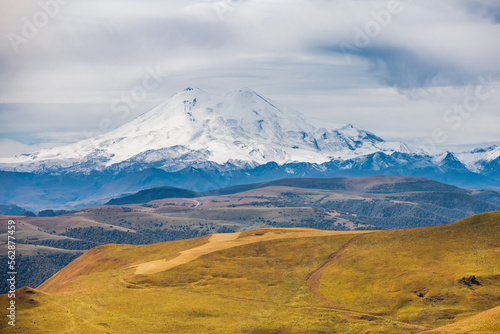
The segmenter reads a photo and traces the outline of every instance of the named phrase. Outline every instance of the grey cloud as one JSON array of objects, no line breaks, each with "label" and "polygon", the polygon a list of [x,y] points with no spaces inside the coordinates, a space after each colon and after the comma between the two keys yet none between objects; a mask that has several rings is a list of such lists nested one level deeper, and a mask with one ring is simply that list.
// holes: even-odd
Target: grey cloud
[{"label": "grey cloud", "polygon": [[[387,8],[387,0],[360,1],[294,0],[219,0],[215,1],[191,0],[107,1],[90,0],[72,2],[17,54],[13,52],[6,38],[0,40],[0,111],[1,133],[9,135],[24,129],[33,133],[34,140],[55,140],[36,133],[81,131],[97,127],[102,117],[109,117],[111,101],[128,92],[143,79],[146,67],[159,65],[168,77],[131,115],[146,111],[148,106],[188,86],[196,86],[219,93],[234,88],[248,86],[313,116],[366,125],[377,124],[376,133],[382,136],[386,133],[397,136],[392,124],[380,121],[379,114],[401,115],[397,122],[409,124],[400,133],[401,137],[410,136],[408,127],[418,127],[413,133],[427,132],[422,116],[425,105],[427,116],[434,110],[436,124],[441,120],[442,111],[452,103],[449,98],[436,97],[428,104],[417,105],[415,100],[409,101],[403,93],[408,90],[446,85],[452,89],[474,83],[478,76],[491,73],[496,80],[500,66],[499,20],[500,4],[495,0],[436,0],[402,1],[404,9],[370,44],[353,53],[353,62],[347,63],[339,46],[343,42],[353,44],[353,28],[362,27],[373,17],[369,13]],[[28,10],[20,9],[0,13],[0,20],[8,19],[9,28],[0,32],[19,31],[22,15],[30,17],[38,8],[35,0]],[[5,107],[7,102],[33,102],[28,104]],[[217,12],[217,5],[226,6],[223,14]],[[492,141],[490,130],[483,141]],[[68,103],[63,106],[52,105],[54,101]],[[102,105],[94,106],[88,101],[100,101]],[[482,139],[483,133],[480,128],[475,134]]]},{"label": "grey cloud", "polygon": [[[290,1],[286,5],[277,1],[219,1],[149,1],[141,5],[133,1],[124,1],[112,10],[100,2],[92,1],[77,3],[52,21],[29,45],[21,45],[25,50],[18,55],[4,52],[0,54],[0,73],[3,79],[0,85],[0,94],[8,95],[13,90],[43,90],[50,87],[52,94],[59,89],[66,94],[68,89],[92,92],[127,88],[137,77],[145,66],[160,63],[172,70],[194,67],[213,67],[222,62],[240,59],[240,68],[244,70],[246,62],[263,57],[278,59],[286,55],[300,57],[312,52],[320,54],[327,47],[331,51],[341,52],[333,47],[345,41],[352,43],[353,27],[362,27],[371,17],[370,12],[381,10],[388,6],[386,1],[355,2],[351,1]],[[374,38],[369,47],[363,48],[355,54],[372,63],[370,75],[375,75],[387,85],[404,89],[435,84],[461,85],[472,81],[487,69],[498,68],[499,62],[490,55],[500,50],[499,45],[494,45],[494,25],[477,13],[495,13],[499,6],[492,1],[464,1],[462,6],[453,5],[449,0],[438,5],[426,0],[410,4],[403,2],[405,9],[380,35]],[[219,2],[230,8],[222,18],[217,15],[216,6]],[[468,54],[479,45],[476,55]]]},{"label": "grey cloud", "polygon": [[347,57],[359,57],[369,62],[369,68],[371,72],[383,82],[383,84],[405,90],[406,89],[418,88],[430,86],[445,86],[449,85],[456,86],[465,85],[476,81],[478,73],[470,73],[467,69],[454,66],[448,62],[428,56],[416,53],[403,47],[385,46],[370,46],[363,48],[348,49],[337,45],[330,47],[322,47],[322,51],[327,52],[340,53]]},{"label": "grey cloud", "polygon": [[462,3],[468,11],[480,17],[491,19],[495,23],[500,23],[500,3],[496,0],[461,0]]}]

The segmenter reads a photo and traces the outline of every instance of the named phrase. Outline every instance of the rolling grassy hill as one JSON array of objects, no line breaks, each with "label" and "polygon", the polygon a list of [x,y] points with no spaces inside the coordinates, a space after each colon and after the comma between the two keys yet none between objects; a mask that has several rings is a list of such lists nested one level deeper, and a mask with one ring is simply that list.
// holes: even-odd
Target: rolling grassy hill
[{"label": "rolling grassy hill", "polygon": [[[58,212],[56,216],[32,217],[16,217],[18,224],[17,236],[19,251],[24,257],[19,260],[23,268],[19,278],[21,283],[37,286],[67,264],[82,252],[96,246],[110,243],[131,244],[146,244],[197,237],[212,233],[240,232],[261,228],[313,228],[325,230],[371,230],[416,227],[449,223],[480,212],[500,210],[500,194],[492,191],[472,191],[420,178],[397,176],[380,176],[376,177],[327,179],[288,179],[250,185],[238,186],[200,194],[173,188],[153,189],[139,193],[134,197],[149,202],[137,204],[93,206],[84,208],[77,212]],[[10,216],[0,216],[0,240],[6,240],[6,223]]]},{"label": "rolling grassy hill", "polygon": [[[49,331],[76,333],[150,333],[154,332],[177,333],[412,333],[432,331],[436,333],[494,333],[498,328],[498,308],[500,304],[500,211],[476,215],[447,225],[401,230],[377,231],[323,231],[311,229],[279,229],[271,228],[223,234],[214,234],[197,238],[146,245],[106,245],[92,248],[36,289],[26,288],[18,291],[18,326],[15,331],[7,327],[4,316],[0,325],[7,332],[39,333]],[[1,295],[0,300],[3,305],[7,296]]]},{"label": "rolling grassy hill", "polygon": [[497,306],[500,300],[500,212],[477,215],[451,224],[419,229],[397,230],[367,235],[352,242],[343,252],[341,257],[332,260],[330,265],[323,268],[317,294],[331,305],[341,305],[350,309],[362,311],[370,310],[378,314],[388,315],[403,321],[421,324],[440,324],[450,320],[457,319]]},{"label": "rolling grassy hill", "polygon": [[484,311],[463,320],[428,331],[424,332],[424,334],[445,334],[468,333],[480,333],[485,334],[500,333],[500,307],[495,307],[495,308]]}]

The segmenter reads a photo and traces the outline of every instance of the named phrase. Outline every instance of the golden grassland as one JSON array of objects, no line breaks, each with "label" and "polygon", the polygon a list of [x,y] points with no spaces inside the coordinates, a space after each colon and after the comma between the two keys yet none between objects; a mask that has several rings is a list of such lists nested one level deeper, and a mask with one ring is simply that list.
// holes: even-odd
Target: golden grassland
[{"label": "golden grassland", "polygon": [[[261,229],[223,237],[206,236],[200,238],[140,246],[122,245],[107,245],[94,248],[77,259],[36,289],[24,288],[17,291],[17,320],[15,329],[8,326],[3,312],[0,327],[7,332],[30,333],[355,333],[415,333],[430,330],[434,333],[493,333],[497,331],[500,300],[500,212],[474,216],[452,224],[418,229],[369,232],[338,232],[307,229]],[[176,263],[164,270],[138,271],[140,264],[151,263]],[[478,284],[465,284],[460,278],[476,276]],[[188,261],[178,261],[183,254],[191,254]],[[6,306],[7,296],[1,295],[0,304]]]},{"label": "golden grassland", "polygon": [[441,334],[464,333],[478,333],[485,334],[500,333],[500,306],[489,310],[481,312],[475,315],[460,321],[441,327],[423,333],[427,334]]},{"label": "golden grassland", "polygon": [[[442,325],[452,320],[461,319],[500,304],[500,214],[478,214],[465,220],[450,224],[426,228],[388,231],[367,235],[350,244],[341,258],[323,271],[320,288],[321,293],[334,305],[362,311],[370,310],[378,314],[387,315],[403,321],[421,324]],[[460,283],[462,277],[476,276],[481,285]]]}]

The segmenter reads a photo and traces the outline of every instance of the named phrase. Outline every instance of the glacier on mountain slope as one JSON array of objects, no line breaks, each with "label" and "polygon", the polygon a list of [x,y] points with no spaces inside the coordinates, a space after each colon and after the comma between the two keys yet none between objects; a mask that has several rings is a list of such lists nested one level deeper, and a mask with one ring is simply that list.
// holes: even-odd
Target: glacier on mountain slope
[{"label": "glacier on mountain slope", "polygon": [[282,164],[293,162],[308,162],[320,164],[333,160],[346,160],[379,152],[390,155],[395,152],[421,154],[426,153],[402,143],[385,141],[371,133],[357,128],[349,124],[336,129],[318,128],[310,124],[302,114],[264,97],[249,89],[231,91],[221,96],[212,95],[200,89],[188,88],[128,123],[108,133],[72,144],[45,150],[13,158],[0,158],[0,170],[31,172],[62,171],[89,173],[94,170],[101,171],[107,169],[119,170],[134,165],[152,165],[170,171],[178,170],[190,164],[194,165],[210,162],[222,165],[228,163],[237,165],[254,166],[271,162]]},{"label": "glacier on mountain slope", "polygon": [[470,171],[477,172],[481,172],[483,164],[496,160],[500,157],[500,147],[494,145],[487,148],[477,148],[473,150],[467,152],[455,153],[455,157],[463,163]]},{"label": "glacier on mountain slope", "polygon": [[461,168],[466,169],[472,172],[481,174],[486,166],[491,163],[495,163],[495,160],[498,160],[500,156],[500,147],[494,145],[487,148],[477,148],[470,151],[455,153],[447,151],[433,156],[432,161],[434,164],[439,165],[454,163],[457,168],[459,163]]}]

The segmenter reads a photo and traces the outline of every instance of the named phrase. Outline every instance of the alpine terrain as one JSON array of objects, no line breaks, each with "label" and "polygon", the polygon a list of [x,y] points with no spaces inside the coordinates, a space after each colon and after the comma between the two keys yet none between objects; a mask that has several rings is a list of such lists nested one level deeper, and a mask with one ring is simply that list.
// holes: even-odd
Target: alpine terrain
[{"label": "alpine terrain", "polygon": [[[424,177],[460,186],[473,187],[500,187],[499,161],[500,149],[495,146],[457,154],[448,152],[435,156],[403,143],[386,141],[372,133],[349,124],[333,129],[315,127],[301,114],[248,89],[234,90],[220,96],[210,94],[200,89],[187,88],[151,110],[113,131],[72,144],[14,157],[0,159],[0,179],[3,185],[0,194],[0,203],[19,205],[34,210],[45,208],[71,208],[102,203],[112,198],[157,186],[172,186],[203,191],[234,185],[292,177],[337,177],[397,174]],[[22,189],[39,189],[36,197]]]}]

